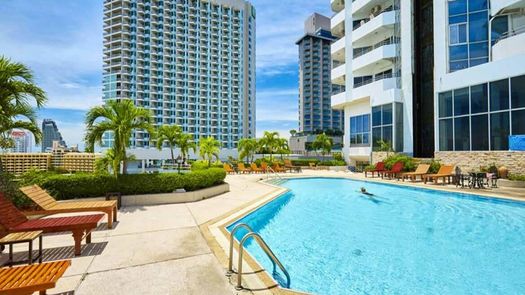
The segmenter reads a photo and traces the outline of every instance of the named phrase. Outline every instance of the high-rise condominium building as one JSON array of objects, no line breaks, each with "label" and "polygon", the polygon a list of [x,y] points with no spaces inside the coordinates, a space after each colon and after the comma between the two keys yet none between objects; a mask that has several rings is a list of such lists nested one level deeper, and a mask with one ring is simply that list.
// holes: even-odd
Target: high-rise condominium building
[{"label": "high-rise condominium building", "polygon": [[[222,148],[235,148],[239,139],[255,136],[255,8],[248,2],[240,0],[104,0],[104,99],[132,98],[136,105],[149,109],[153,112],[156,125],[171,124],[180,125],[184,131],[193,135],[197,139],[203,136],[213,136],[222,142]],[[143,131],[135,131],[131,139],[132,147],[147,147],[151,145],[149,134]],[[111,140],[111,135],[107,134],[106,140]]]},{"label": "high-rise condominium building", "polygon": [[65,146],[66,146],[66,144],[62,137],[61,133],[60,133],[56,124],[52,119],[44,119],[42,123],[42,144],[41,151],[43,152],[47,152],[52,150],[54,141],[58,141],[60,145]]},{"label": "high-rise condominium building", "polygon": [[10,150],[14,153],[28,153],[32,151],[32,135],[28,132],[21,130],[12,130],[10,134],[10,137],[13,141],[14,145]]},{"label": "high-rise condominium building", "polygon": [[330,18],[319,14],[315,13],[305,21],[304,36],[296,43],[299,47],[299,131],[309,133],[320,130],[343,130],[342,111],[336,111],[331,109],[331,98],[332,92],[339,93],[345,86],[333,85],[330,78],[330,72],[332,67],[331,60],[330,46],[336,38],[330,33]]},{"label": "high-rise condominium building", "polygon": [[[509,136],[525,134],[525,0],[519,0],[346,0],[331,0],[331,7],[337,14],[331,19],[332,33],[339,38],[332,46],[332,58],[335,63],[343,63],[332,70],[332,82],[347,86],[345,91],[332,96],[332,107],[344,109],[345,126],[344,153],[352,162],[366,161],[380,140],[390,143],[395,151],[408,153],[420,157],[436,157],[457,163],[462,159],[476,155],[475,151],[484,151],[483,158],[491,151],[509,151]],[[470,152],[467,156],[461,152]]]},{"label": "high-rise condominium building", "polygon": [[332,107],[344,110],[345,132],[343,153],[352,163],[367,162],[373,149],[379,147],[381,141],[388,142],[395,151],[413,153],[412,120],[412,76],[413,72],[412,45],[412,1],[398,0],[359,0],[353,1],[331,0],[331,8],[336,13],[331,20],[332,34],[339,39],[332,44],[331,49],[333,64],[331,75],[332,83],[344,86],[346,90],[332,95]]}]

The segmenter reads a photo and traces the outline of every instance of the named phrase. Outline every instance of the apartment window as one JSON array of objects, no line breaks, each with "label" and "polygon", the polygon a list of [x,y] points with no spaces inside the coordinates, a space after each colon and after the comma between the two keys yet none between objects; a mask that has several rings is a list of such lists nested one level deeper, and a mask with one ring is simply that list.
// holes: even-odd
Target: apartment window
[{"label": "apartment window", "polygon": [[457,151],[470,150],[474,151],[485,150],[508,150],[508,135],[525,135],[525,91],[523,87],[525,80],[525,75],[508,79],[500,80],[446,92],[439,94],[438,102],[439,122],[439,151]]},{"label": "apartment window", "polygon": [[488,26],[489,16],[487,0],[448,0],[448,20],[449,70],[451,72],[474,66],[488,62]]},{"label": "apartment window", "polygon": [[393,139],[393,104],[384,104],[386,105],[377,106],[372,108],[372,132],[373,148],[377,149],[379,146],[379,142],[382,141],[389,143],[394,148]]},{"label": "apartment window", "polygon": [[351,146],[369,146],[370,140],[369,141],[370,133],[370,114],[361,115],[350,117],[350,142]]}]

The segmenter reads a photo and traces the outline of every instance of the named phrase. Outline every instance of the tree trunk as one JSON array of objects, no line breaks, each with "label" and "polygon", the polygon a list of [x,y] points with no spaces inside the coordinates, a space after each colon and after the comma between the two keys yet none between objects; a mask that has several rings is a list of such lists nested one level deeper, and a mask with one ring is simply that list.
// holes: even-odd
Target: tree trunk
[{"label": "tree trunk", "polygon": [[170,147],[170,148],[172,163],[172,165],[175,165],[175,161],[173,149],[173,146]]}]

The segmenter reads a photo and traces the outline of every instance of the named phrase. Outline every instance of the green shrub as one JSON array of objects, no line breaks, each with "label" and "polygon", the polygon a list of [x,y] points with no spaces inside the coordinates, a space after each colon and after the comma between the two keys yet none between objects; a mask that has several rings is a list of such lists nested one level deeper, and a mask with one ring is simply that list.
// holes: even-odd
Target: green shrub
[{"label": "green shrub", "polygon": [[371,171],[375,170],[376,166],[377,165],[371,164],[366,166],[365,165],[364,171]]},{"label": "green shrub", "polygon": [[509,174],[508,177],[509,180],[516,181],[525,181],[525,175],[515,174]]},{"label": "green shrub", "polygon": [[15,179],[14,175],[6,173],[0,173],[0,192],[2,192],[7,199],[12,201],[17,207],[22,208],[27,208],[32,205],[32,201],[22,193],[18,189],[18,183]]},{"label": "green shrub", "polygon": [[345,161],[339,160],[330,160],[326,161],[323,161],[319,162],[318,166],[345,166],[347,165]]},{"label": "green shrub", "polygon": [[430,165],[429,172],[427,173],[432,174],[436,174],[439,170],[441,166],[441,163],[438,161],[433,159],[430,161],[425,161],[421,162],[424,164],[428,164]]},{"label": "green shrub", "polygon": [[191,165],[191,169],[192,171],[203,170],[210,168],[223,168],[223,165],[221,161],[212,162],[211,167],[209,167],[208,161],[200,160],[196,160],[198,161],[194,161]]},{"label": "green shrub", "polygon": [[62,175],[50,175],[46,177],[36,177],[31,181],[25,179],[24,185],[37,184],[51,193],[59,200],[96,197],[104,196],[108,192],[120,192],[124,195],[144,194],[167,193],[172,192],[177,189],[183,188],[187,191],[192,191],[213,186],[222,183],[226,175],[225,171],[221,168],[211,168],[209,169],[199,170],[184,174],[172,173],[140,174],[133,174],[121,175],[117,178],[110,175],[80,174]]},{"label": "green shrub", "polygon": [[413,158],[406,155],[400,154],[392,154],[383,161],[385,164],[386,169],[392,169],[392,166],[397,162],[402,162],[404,165],[403,171],[414,171],[416,167],[416,164],[414,159]]},{"label": "green shrub", "polygon": [[334,160],[340,161],[344,161],[344,158],[342,153],[340,152],[334,152],[333,155]]},{"label": "green shrub", "polygon": [[309,166],[309,163],[319,164],[320,161],[317,159],[299,159],[295,160],[291,160],[292,164],[292,165],[299,166]]}]

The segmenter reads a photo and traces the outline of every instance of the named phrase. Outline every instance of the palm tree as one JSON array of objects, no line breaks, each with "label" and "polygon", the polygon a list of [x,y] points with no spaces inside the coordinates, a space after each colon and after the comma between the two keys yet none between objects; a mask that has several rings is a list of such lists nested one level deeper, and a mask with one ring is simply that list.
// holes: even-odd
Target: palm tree
[{"label": "palm tree", "polygon": [[172,162],[173,166],[175,164],[174,149],[177,144],[177,140],[182,133],[182,128],[177,125],[162,125],[157,129],[156,138],[157,141],[156,144],[157,149],[161,150],[165,142],[167,143],[170,149]]},{"label": "palm tree", "polygon": [[289,141],[284,138],[278,138],[276,142],[276,145],[277,151],[281,156],[281,160],[283,160],[283,155],[286,154],[290,154],[290,150],[288,142]]},{"label": "palm tree", "polygon": [[117,176],[121,162],[125,168],[126,160],[126,150],[130,144],[130,140],[133,130],[138,129],[143,129],[147,131],[151,134],[154,134],[152,122],[151,112],[143,108],[134,106],[133,102],[128,99],[120,99],[116,100],[108,100],[105,105],[94,107],[90,109],[86,115],[85,122],[87,126],[87,132],[85,136],[86,150],[93,151],[96,143],[101,144],[103,134],[107,132],[112,132],[113,138],[113,144],[112,148],[115,154],[112,163],[114,175]]},{"label": "palm tree", "polygon": [[278,132],[273,132],[265,131],[263,136],[260,140],[260,145],[263,150],[267,151],[270,155],[270,159],[273,159],[273,155],[277,149],[279,134]]},{"label": "palm tree", "polygon": [[[36,122],[36,114],[31,104],[34,103],[37,108],[41,108],[47,100],[45,92],[35,84],[33,74],[31,70],[21,63],[13,62],[4,56],[0,56],[0,135],[2,144],[8,145],[12,142],[6,139],[13,128],[22,128],[34,134],[36,144],[40,143],[41,137],[41,133]],[[8,146],[0,146],[1,147],[10,147]]]},{"label": "palm tree", "polygon": [[333,144],[333,139],[325,134],[326,133],[321,133],[323,134],[318,135],[312,144],[312,147],[317,151],[321,150],[323,157],[327,154],[331,152]]},{"label": "palm tree", "polygon": [[214,156],[217,160],[218,159],[220,150],[220,142],[215,139],[216,138],[211,137],[207,137],[205,138],[201,138],[199,142],[199,153],[200,155],[203,159],[208,161],[208,167],[211,167],[211,162]]},{"label": "palm tree", "polygon": [[295,129],[293,129],[289,131],[291,136],[293,137],[294,136],[298,133],[297,132]]},{"label": "palm tree", "polygon": [[250,162],[250,158],[252,163],[253,161],[253,157],[256,152],[258,148],[258,143],[256,139],[254,138],[244,138],[240,140],[239,140],[238,144],[239,154],[239,159],[246,158],[247,162]]},{"label": "palm tree", "polygon": [[194,154],[196,152],[196,148],[197,148],[196,144],[193,140],[193,136],[190,134],[184,133],[180,133],[178,139],[177,137],[176,143],[179,148],[182,155],[184,161],[186,161],[187,156],[190,150],[193,150]]}]

